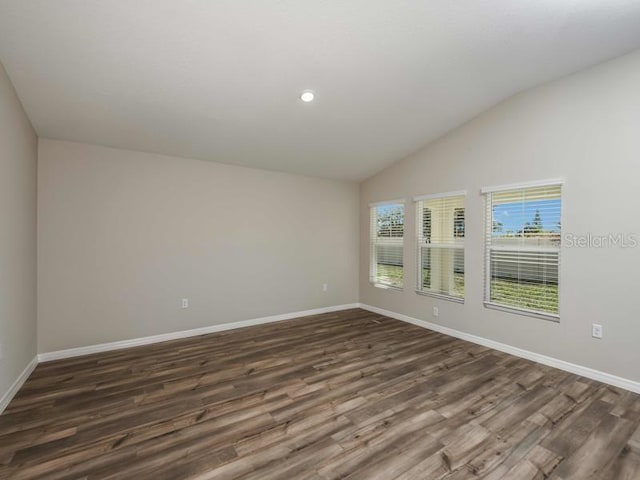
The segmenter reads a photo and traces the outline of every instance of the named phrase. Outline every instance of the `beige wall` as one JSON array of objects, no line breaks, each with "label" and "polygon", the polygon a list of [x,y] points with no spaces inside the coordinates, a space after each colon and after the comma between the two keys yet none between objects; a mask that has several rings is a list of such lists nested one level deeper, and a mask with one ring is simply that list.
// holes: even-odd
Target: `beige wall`
[{"label": "beige wall", "polygon": [[[620,248],[598,249],[563,248],[561,263],[560,324],[483,308],[483,249],[484,213],[480,187],[559,177],[567,179],[563,194],[563,234],[640,233],[640,51],[598,67],[546,85],[510,99],[413,155],[361,184],[360,298],[361,302],[491,339],[638,381],[640,377],[640,306],[638,302],[640,257],[640,248]],[[368,202],[464,189],[468,191],[466,206],[466,303],[462,305],[415,294],[413,285],[416,271],[416,243],[413,235],[408,235],[405,245],[405,291],[382,290],[368,284]],[[406,232],[415,232],[415,208],[410,202],[406,211]],[[591,337],[591,323],[604,325],[604,337],[601,341]],[[432,316],[432,306],[439,306],[440,317]]]},{"label": "beige wall", "polygon": [[0,361],[0,398],[5,393],[36,354],[36,188],[37,138],[4,69],[0,63],[0,343],[2,354]]},{"label": "beige wall", "polygon": [[[39,273],[38,326],[40,352],[83,346],[353,302],[358,301],[358,185],[308,177],[81,144],[41,139],[39,143],[38,258]],[[190,299],[189,309],[179,308],[183,296]],[[322,283],[329,283],[329,291],[322,292]]]}]

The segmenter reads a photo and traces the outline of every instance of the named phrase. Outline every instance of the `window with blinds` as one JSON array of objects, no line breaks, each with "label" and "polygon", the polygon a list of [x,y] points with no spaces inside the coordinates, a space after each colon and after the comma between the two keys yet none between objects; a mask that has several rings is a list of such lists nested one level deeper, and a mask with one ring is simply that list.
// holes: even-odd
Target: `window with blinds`
[{"label": "window with blinds", "polygon": [[418,273],[417,292],[444,297],[458,301],[464,301],[464,272],[465,202],[465,192],[454,193],[416,197],[417,207],[417,223]]},{"label": "window with blinds", "polygon": [[520,187],[498,187],[482,189],[486,196],[486,257],[485,304],[555,320],[559,320],[559,273],[561,238],[561,198],[562,180],[553,180]]},{"label": "window with blinds", "polygon": [[399,288],[403,288],[403,281],[404,271],[403,267],[404,239],[404,204],[399,201],[389,202],[390,203],[374,204],[370,205],[370,282],[377,285]]}]

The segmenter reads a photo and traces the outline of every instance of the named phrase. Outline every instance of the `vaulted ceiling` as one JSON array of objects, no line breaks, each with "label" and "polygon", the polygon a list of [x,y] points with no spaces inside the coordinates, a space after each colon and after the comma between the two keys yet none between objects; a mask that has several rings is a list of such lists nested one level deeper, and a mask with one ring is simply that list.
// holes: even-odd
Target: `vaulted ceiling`
[{"label": "vaulted ceiling", "polygon": [[[185,0],[0,0],[0,57],[37,132],[41,136],[349,180],[366,178],[516,92],[640,48],[640,0],[631,0]],[[298,97],[306,88],[315,91],[316,101],[305,103]]]}]

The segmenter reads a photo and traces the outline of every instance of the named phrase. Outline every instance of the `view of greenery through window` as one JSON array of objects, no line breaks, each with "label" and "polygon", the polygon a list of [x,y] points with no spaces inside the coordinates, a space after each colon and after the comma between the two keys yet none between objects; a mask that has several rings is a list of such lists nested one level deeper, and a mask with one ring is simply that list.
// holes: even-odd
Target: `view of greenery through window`
[{"label": "view of greenery through window", "polygon": [[491,299],[497,303],[511,305],[521,308],[533,310],[541,310],[550,313],[558,313],[558,285],[532,282],[524,283],[519,283],[515,281],[506,280],[492,279],[491,284]]},{"label": "view of greenery through window", "polygon": [[377,275],[380,282],[384,284],[389,285],[400,288],[403,286],[403,267],[401,266],[378,263],[377,266]]},{"label": "view of greenery through window", "polygon": [[[558,308],[557,303],[558,293],[558,289],[557,285],[538,283],[521,284],[516,281],[493,279],[491,287],[492,293],[492,299],[498,303],[512,302],[513,298],[518,302],[513,305],[523,308],[537,309],[540,303],[537,299],[541,297],[545,297],[549,312],[557,312]],[[402,286],[403,272],[402,267],[391,265],[378,264],[378,275],[387,283],[391,285],[398,286]],[[454,279],[454,291],[456,295],[464,296],[464,274],[455,274]],[[428,286],[429,280],[430,270],[423,267],[423,283]]]},{"label": "view of greenery through window", "polygon": [[[464,273],[460,273],[454,272],[453,277],[453,290],[452,295],[457,297],[464,298]],[[422,267],[422,282],[423,286],[428,287],[431,285],[431,270],[427,267]]]}]

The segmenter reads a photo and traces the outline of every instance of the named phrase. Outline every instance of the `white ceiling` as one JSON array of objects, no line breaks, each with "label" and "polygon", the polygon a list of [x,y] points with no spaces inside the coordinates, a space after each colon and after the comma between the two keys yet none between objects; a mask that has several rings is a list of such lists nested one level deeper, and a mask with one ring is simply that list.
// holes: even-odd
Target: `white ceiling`
[{"label": "white ceiling", "polygon": [[[640,47],[640,0],[71,0],[0,0],[0,59],[7,69],[27,112],[40,136],[349,180],[362,180],[514,93]],[[299,93],[307,88],[316,91],[316,101],[308,105],[299,100]]]}]

